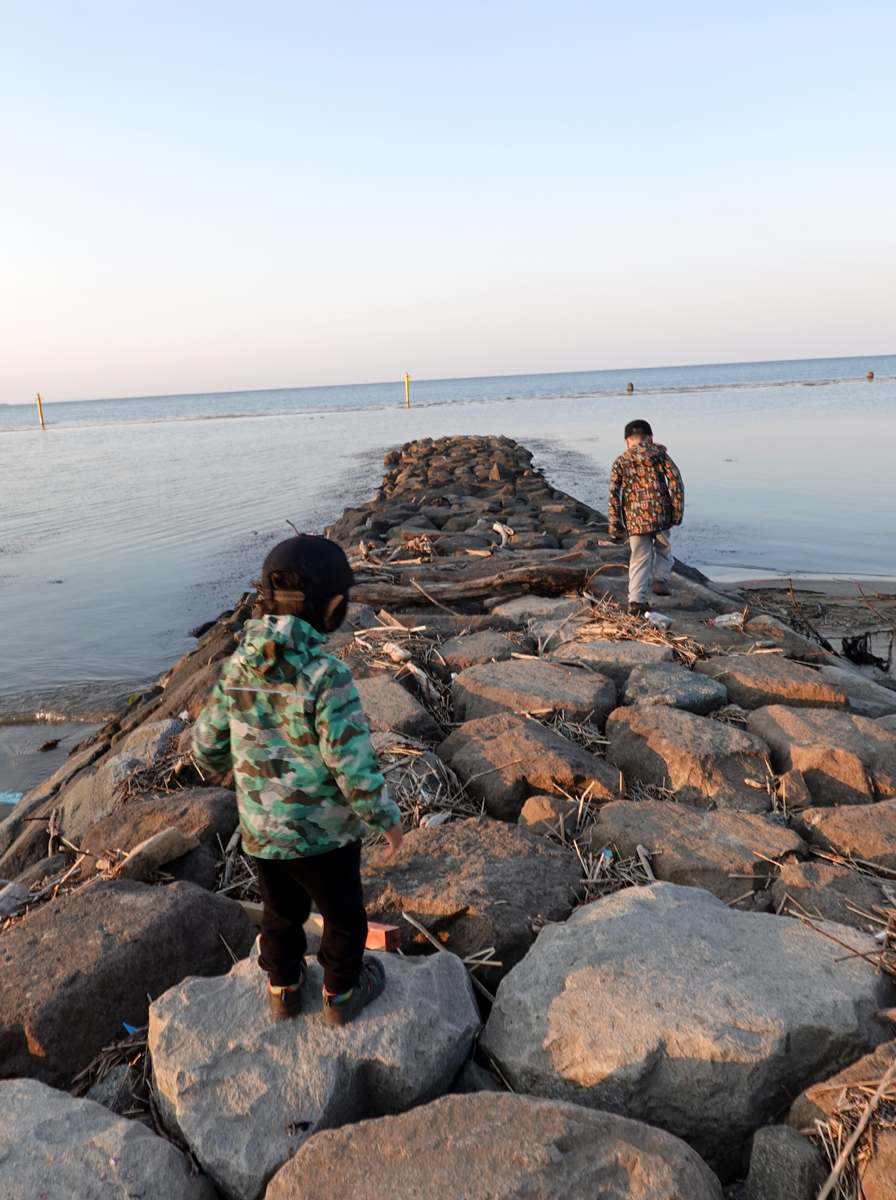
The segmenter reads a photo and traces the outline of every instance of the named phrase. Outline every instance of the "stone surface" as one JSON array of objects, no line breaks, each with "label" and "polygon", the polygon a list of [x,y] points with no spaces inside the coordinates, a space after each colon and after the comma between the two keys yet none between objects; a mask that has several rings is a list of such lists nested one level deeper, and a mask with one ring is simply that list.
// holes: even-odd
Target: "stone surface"
[{"label": "stone surface", "polygon": [[[687,1140],[725,1180],[745,1166],[744,1155],[751,1134],[780,1108],[782,1094],[794,1093],[870,1049],[890,1034],[874,1014],[896,1000],[896,987],[860,958],[833,964],[830,942],[804,925],[787,918],[735,911],[701,889],[661,883],[626,890],[578,909],[564,925],[547,925],[526,958],[503,980],[480,1044],[517,1091],[566,1099],[644,1119]],[[854,930],[824,925],[853,948],[867,952],[875,943]]]},{"label": "stone surface", "polygon": [[844,856],[849,856],[896,871],[896,801],[883,801],[876,804],[851,806],[844,808],[804,808],[794,819],[794,826],[804,838],[821,849]]},{"label": "stone surface", "polygon": [[772,641],[780,645],[787,656],[796,659],[802,659],[815,664],[836,661],[835,657],[825,652],[820,643],[798,633],[781,619],[768,614],[760,614],[749,619],[742,628],[744,632],[757,642],[766,643]]},{"label": "stone surface", "polygon": [[59,1085],[69,1082],[101,1049],[121,1036],[122,1024],[145,1025],[148,1007],[147,993],[156,996],[189,975],[215,975],[228,970],[232,962],[225,940],[237,956],[248,953],[257,932],[238,904],[184,882],[158,888],[141,883],[96,881],[79,891],[41,906],[0,938],[0,1077],[28,1075]]},{"label": "stone surface", "polygon": [[444,732],[424,707],[389,674],[381,672],[374,676],[355,679],[366,718],[372,731],[394,731],[428,742],[438,742],[444,738]]},{"label": "stone surface", "polygon": [[518,820],[519,825],[540,835],[550,832],[555,834],[560,832],[560,819],[562,815],[564,828],[567,833],[575,829],[579,808],[578,804],[562,796],[554,795],[535,795],[529,797],[524,804]]},{"label": "stone surface", "polygon": [[878,718],[896,714],[896,692],[881,686],[858,671],[834,665],[826,665],[821,667],[819,674],[833,686],[845,693],[848,698],[850,711],[869,718]]},{"label": "stone surface", "polygon": [[529,647],[496,630],[484,630],[464,636],[451,638],[440,647],[439,653],[445,664],[445,668],[448,674],[457,674],[477,664],[510,660],[512,653],[525,653]]},{"label": "stone surface", "polygon": [[468,794],[483,802],[488,813],[501,819],[517,820],[528,795],[562,789],[579,793],[591,784],[591,797],[609,799],[618,795],[618,774],[606,762],[536,721],[509,713],[501,713],[468,722],[450,735],[437,749],[438,756],[450,766],[466,786]]},{"label": "stone surface", "polygon": [[672,649],[662,645],[629,641],[592,640],[565,643],[548,656],[548,661],[569,662],[584,666],[611,679],[621,688],[625,683],[634,668],[641,665],[673,661]]},{"label": "stone surface", "polygon": [[617,707],[617,688],[610,679],[587,670],[578,670],[549,663],[542,659],[532,659],[483,664],[471,667],[459,674],[453,684],[455,716],[458,721],[474,719],[503,711],[526,713],[563,712],[568,720],[588,721],[603,729],[607,716]]},{"label": "stone surface", "polygon": [[873,909],[887,905],[880,883],[851,869],[816,860],[806,863],[786,863],[781,866],[780,874],[770,887],[775,911],[782,905],[782,911],[791,915],[801,914],[825,919],[872,933],[879,931],[883,926],[855,912],[856,907],[880,917]]},{"label": "stone surface", "polygon": [[888,1040],[831,1076],[808,1087],[797,1096],[787,1117],[787,1124],[798,1130],[812,1130],[816,1119],[825,1121],[834,1114],[841,1099],[843,1089],[852,1085],[865,1085],[879,1081],[891,1065],[896,1055],[896,1041]]},{"label": "stone surface", "polygon": [[748,710],[770,705],[783,704],[794,707],[845,709],[848,704],[846,693],[826,680],[819,672],[775,654],[756,654],[752,655],[731,655],[694,662],[694,670],[724,684],[727,689],[730,701]]},{"label": "stone surface", "polygon": [[882,728],[878,722],[848,713],[819,710],[794,710],[779,704],[751,712],[747,724],[748,731],[763,739],[770,748],[772,764],[779,773],[792,769],[800,770],[815,805],[863,804],[896,795],[896,736]]},{"label": "stone surface", "polygon": [[665,662],[634,667],[623,689],[623,704],[630,705],[640,703],[672,706],[700,715],[704,715],[719,708],[728,703],[728,694],[724,685],[713,679],[697,674],[678,664]]},{"label": "stone surface", "polygon": [[492,991],[511,967],[521,960],[535,939],[531,926],[539,915],[551,921],[565,920],[571,910],[583,871],[574,852],[518,827],[488,818],[474,818],[408,832],[399,851],[389,856],[382,853],[362,870],[366,908],[371,919],[399,925],[404,952],[431,952],[429,944],[400,914],[407,911],[443,941],[446,948],[462,958],[491,946],[502,967],[477,969],[476,975]]},{"label": "stone surface", "polygon": [[604,1112],[594,1112],[576,1105],[509,1095],[448,1096],[405,1114],[366,1121],[357,1126],[321,1133],[310,1139],[272,1181],[265,1200],[331,1200],[337,1179],[342,1194],[372,1200],[644,1200],[722,1200],[722,1191],[715,1176],[688,1146],[660,1130]]},{"label": "stone surface", "polygon": [[754,1137],[745,1192],[745,1200],[814,1200],[827,1177],[828,1171],[820,1150],[810,1141],[789,1126],[771,1125],[758,1130]]},{"label": "stone surface", "polygon": [[14,1079],[0,1082],[0,1195],[5,1200],[64,1200],[111,1200],[118,1197],[139,1197],[143,1200],[215,1200],[215,1192],[207,1177],[192,1175],[189,1161],[177,1148],[136,1121],[122,1119],[91,1100],[79,1099],[30,1079]]},{"label": "stone surface", "polygon": [[548,597],[528,595],[499,604],[492,609],[492,615],[506,617],[524,626],[529,620],[547,619],[562,620],[582,610],[585,606],[580,598]]},{"label": "stone surface", "polygon": [[148,1036],[160,1113],[165,1126],[189,1145],[201,1165],[227,1200],[255,1200],[263,1195],[268,1180],[314,1133],[370,1116],[398,1112],[447,1092],[468,1054],[480,1020],[464,964],[450,953],[415,959],[385,956],[386,990],[351,1023],[341,1029],[325,1026],[321,1014],[322,969],[311,960],[303,993],[304,1012],[290,1021],[275,1021],[268,1012],[266,976],[258,968],[254,949],[250,960],[236,964],[227,976],[216,979],[189,979],[152,1004]]},{"label": "stone surface", "polygon": [[165,873],[208,889],[214,887],[217,864],[221,857],[221,845],[226,846],[238,823],[238,815],[235,792],[220,788],[190,788],[168,794],[162,793],[131,800],[88,830],[81,842],[81,851],[96,858],[115,850],[129,851],[154,834],[168,827],[175,827],[184,834],[198,837],[201,843],[197,848],[165,866]]},{"label": "stone surface", "polygon": [[[778,860],[788,853],[806,854],[807,850],[804,842],[795,833],[758,815],[720,810],[707,812],[682,804],[658,801],[623,801],[607,804],[601,809],[591,835],[592,848],[597,852],[607,846],[615,848],[622,857],[633,857],[640,842],[653,855],[652,866],[657,879],[686,886],[705,888],[725,902],[741,897],[751,886],[751,880],[742,876],[755,876],[757,889],[763,888],[771,869],[768,859]],[[732,873],[742,877],[730,878]]]},{"label": "stone surface", "polygon": [[750,812],[767,811],[771,804],[768,792],[747,785],[744,779],[765,780],[768,776],[766,747],[760,739],[724,723],[665,706],[637,705],[616,710],[607,721],[608,759],[629,778],[666,787],[675,792],[680,801],[700,807],[714,806]]}]

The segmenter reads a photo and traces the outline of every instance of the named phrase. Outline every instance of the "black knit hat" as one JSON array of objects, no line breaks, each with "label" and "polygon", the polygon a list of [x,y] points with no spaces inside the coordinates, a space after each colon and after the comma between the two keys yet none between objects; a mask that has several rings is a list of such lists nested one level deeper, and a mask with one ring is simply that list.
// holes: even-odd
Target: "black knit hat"
[{"label": "black knit hat", "polygon": [[301,589],[310,605],[324,604],[337,595],[347,595],[349,589],[354,583],[354,577],[345,554],[337,543],[321,536],[313,535],[303,535],[282,541],[270,551],[263,564],[262,583],[266,594],[271,592],[271,575],[278,572],[294,574],[301,580]]},{"label": "black knit hat", "polygon": [[644,420],[636,419],[628,423],[625,427],[624,437],[627,439],[632,436],[641,435],[652,436],[652,430],[650,424]]}]

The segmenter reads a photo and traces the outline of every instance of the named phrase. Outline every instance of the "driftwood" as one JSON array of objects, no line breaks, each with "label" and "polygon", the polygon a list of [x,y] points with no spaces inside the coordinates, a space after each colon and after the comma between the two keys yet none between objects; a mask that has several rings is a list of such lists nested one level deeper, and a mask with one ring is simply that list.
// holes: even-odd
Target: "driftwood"
[{"label": "driftwood", "polygon": [[587,572],[583,569],[551,564],[526,563],[522,568],[447,583],[427,581],[425,595],[418,587],[376,582],[356,584],[352,590],[352,600],[373,606],[408,607],[435,603],[439,605],[454,604],[471,600],[479,600],[498,594],[518,595],[534,590],[541,594],[560,594],[570,591],[580,591],[585,583]]},{"label": "driftwood", "polygon": [[200,839],[191,835],[185,835],[175,827],[169,827],[155,834],[133,849],[117,870],[118,878],[137,880],[143,880],[167,863],[198,847]]}]

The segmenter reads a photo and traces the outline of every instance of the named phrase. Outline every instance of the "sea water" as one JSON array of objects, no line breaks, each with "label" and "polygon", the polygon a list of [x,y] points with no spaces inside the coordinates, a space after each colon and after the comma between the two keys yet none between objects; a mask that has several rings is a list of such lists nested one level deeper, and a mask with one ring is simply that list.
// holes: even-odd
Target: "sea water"
[{"label": "sea water", "polygon": [[[0,723],[99,716],[157,676],[194,644],[188,631],[231,604],[258,574],[266,550],[290,532],[287,518],[303,531],[318,531],[347,505],[370,498],[382,478],[381,454],[412,438],[453,434],[505,434],[526,444],[554,484],[604,510],[608,475],[628,419],[644,417],[680,467],[686,488],[686,523],[674,534],[677,555],[719,581],[783,574],[891,578],[896,574],[896,495],[892,465],[896,415],[896,356],[879,357],[411,382],[411,409],[405,408],[404,381],[352,386],[43,404],[47,429],[39,430],[35,404],[0,406]],[[0,792],[5,786],[0,738]]]}]

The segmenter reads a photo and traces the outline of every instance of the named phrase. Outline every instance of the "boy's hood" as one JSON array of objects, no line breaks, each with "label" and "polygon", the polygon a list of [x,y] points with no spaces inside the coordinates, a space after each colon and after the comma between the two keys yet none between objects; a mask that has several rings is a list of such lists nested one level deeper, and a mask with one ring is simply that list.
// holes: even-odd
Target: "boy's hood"
[{"label": "boy's hood", "polygon": [[293,682],[301,668],[317,656],[327,637],[313,629],[308,623],[297,617],[272,615],[246,621],[240,645],[231,658],[248,674],[272,683]]}]

